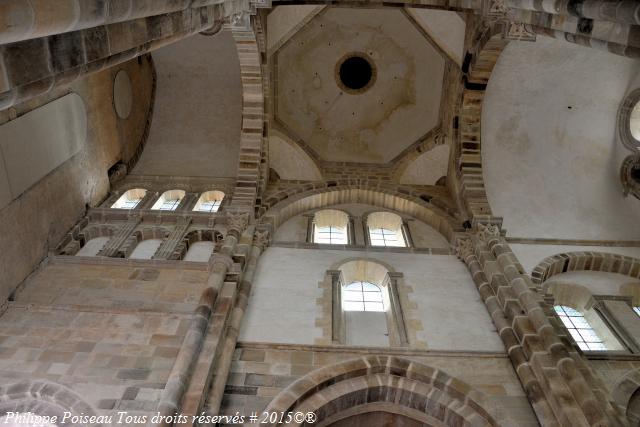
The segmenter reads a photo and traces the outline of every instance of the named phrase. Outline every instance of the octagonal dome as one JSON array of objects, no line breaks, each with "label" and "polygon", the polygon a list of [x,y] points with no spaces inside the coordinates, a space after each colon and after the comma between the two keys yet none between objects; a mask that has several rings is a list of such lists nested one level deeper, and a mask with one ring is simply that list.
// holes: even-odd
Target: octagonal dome
[{"label": "octagonal dome", "polygon": [[[445,59],[413,22],[401,10],[379,9],[360,9],[329,7],[315,17],[284,44],[275,54],[275,119],[293,138],[304,144],[322,160],[374,163],[387,163],[438,124],[445,63]],[[349,90],[340,79],[340,65],[353,55],[365,58],[372,67],[372,81],[361,89]]]}]

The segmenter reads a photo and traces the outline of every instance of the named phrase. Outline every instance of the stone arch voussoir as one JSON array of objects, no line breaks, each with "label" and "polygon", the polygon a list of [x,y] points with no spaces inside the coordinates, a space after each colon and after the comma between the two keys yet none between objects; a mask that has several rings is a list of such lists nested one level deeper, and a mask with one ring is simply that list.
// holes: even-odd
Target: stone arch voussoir
[{"label": "stone arch voussoir", "polygon": [[553,276],[567,272],[576,271],[594,271],[616,273],[628,276],[635,279],[640,279],[640,259],[617,254],[598,252],[568,252],[554,255],[546,258],[535,267],[532,272],[532,281],[536,284],[540,285]]},{"label": "stone arch voussoir", "polygon": [[349,203],[358,203],[367,204],[409,215],[429,225],[442,234],[449,242],[453,242],[455,233],[463,231],[462,226],[453,216],[416,196],[401,193],[389,189],[371,188],[345,185],[340,186],[316,188],[307,186],[300,187],[298,192],[282,194],[271,198],[272,207],[259,218],[262,224],[271,226],[273,232],[288,219],[307,211],[334,205]]},{"label": "stone arch voussoir", "polygon": [[[468,385],[440,370],[402,358],[390,356],[365,356],[318,369],[297,380],[275,397],[265,410],[280,412],[315,412],[318,425],[329,419],[339,418],[341,413],[360,407],[383,404],[402,409],[402,413],[419,421],[432,420],[434,425],[443,426],[451,425],[468,426],[499,426],[492,413],[496,411],[482,393],[473,389]],[[308,425],[293,422],[288,425]]]}]

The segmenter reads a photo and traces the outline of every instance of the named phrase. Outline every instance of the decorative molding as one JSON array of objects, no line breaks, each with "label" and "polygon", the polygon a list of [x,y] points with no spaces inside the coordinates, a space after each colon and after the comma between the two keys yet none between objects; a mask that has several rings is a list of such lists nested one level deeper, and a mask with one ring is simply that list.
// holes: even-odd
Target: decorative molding
[{"label": "decorative molding", "polygon": [[536,42],[536,34],[532,29],[531,25],[517,22],[508,22],[505,26],[503,37],[507,40],[523,41]]}]

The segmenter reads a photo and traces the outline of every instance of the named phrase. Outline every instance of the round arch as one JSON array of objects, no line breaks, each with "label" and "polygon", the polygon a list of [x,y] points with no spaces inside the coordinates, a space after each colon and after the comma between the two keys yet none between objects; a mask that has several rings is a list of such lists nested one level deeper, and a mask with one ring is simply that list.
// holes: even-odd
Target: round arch
[{"label": "round arch", "polygon": [[[437,369],[402,358],[390,356],[364,356],[359,358],[327,366],[311,372],[293,383],[276,396],[265,410],[271,412],[314,412],[317,417],[315,425],[326,425],[328,420],[335,421],[366,411],[381,410],[385,412],[402,410],[402,414],[420,422],[430,422],[438,427],[450,425],[471,426],[499,426],[493,415],[493,407],[482,394],[461,381]],[[292,422],[286,425],[295,426],[307,424]]]},{"label": "round arch", "polygon": [[611,395],[613,401],[623,409],[630,422],[640,422],[640,370],[636,369],[627,372],[617,381],[613,387]]},{"label": "round arch", "polygon": [[550,278],[556,275],[567,272],[576,271],[594,271],[616,273],[628,276],[635,279],[640,279],[640,259],[617,254],[598,252],[567,252],[557,254],[546,258],[537,265],[533,270],[531,275],[533,283],[540,285]]},{"label": "round arch", "polygon": [[477,36],[476,51],[467,53],[463,66],[463,81],[464,85],[461,102],[459,104],[459,131],[456,136],[458,144],[455,162],[457,183],[460,191],[462,201],[469,219],[492,217],[492,213],[486,193],[481,152],[482,150],[481,129],[483,101],[486,93],[486,89],[495,66],[509,41],[502,37],[502,26],[493,24],[481,29]]},{"label": "round arch", "polygon": [[[72,416],[99,417],[95,410],[76,393],[70,389],[60,384],[47,381],[23,381],[12,384],[0,385],[0,418],[10,412],[31,413],[44,416],[56,416],[59,422],[67,411]],[[101,423],[89,424],[90,427],[103,427]]]},{"label": "round arch", "polygon": [[261,216],[260,222],[265,225],[270,225],[273,232],[288,219],[305,212],[334,205],[353,203],[368,204],[411,216],[431,226],[445,237],[449,242],[453,241],[454,233],[463,231],[462,225],[452,216],[429,203],[417,197],[385,189],[377,189],[349,186],[336,186],[327,188],[313,189],[303,188],[301,192],[283,197]]}]

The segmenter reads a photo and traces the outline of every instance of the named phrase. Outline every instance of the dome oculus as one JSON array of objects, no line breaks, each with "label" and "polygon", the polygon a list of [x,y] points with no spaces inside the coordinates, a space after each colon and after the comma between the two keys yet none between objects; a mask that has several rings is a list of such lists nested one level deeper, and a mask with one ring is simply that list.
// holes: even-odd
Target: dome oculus
[{"label": "dome oculus", "polygon": [[345,56],[336,66],[336,79],[340,87],[347,92],[352,93],[361,93],[367,90],[375,82],[376,72],[374,65],[367,55],[360,53],[353,53]]}]

